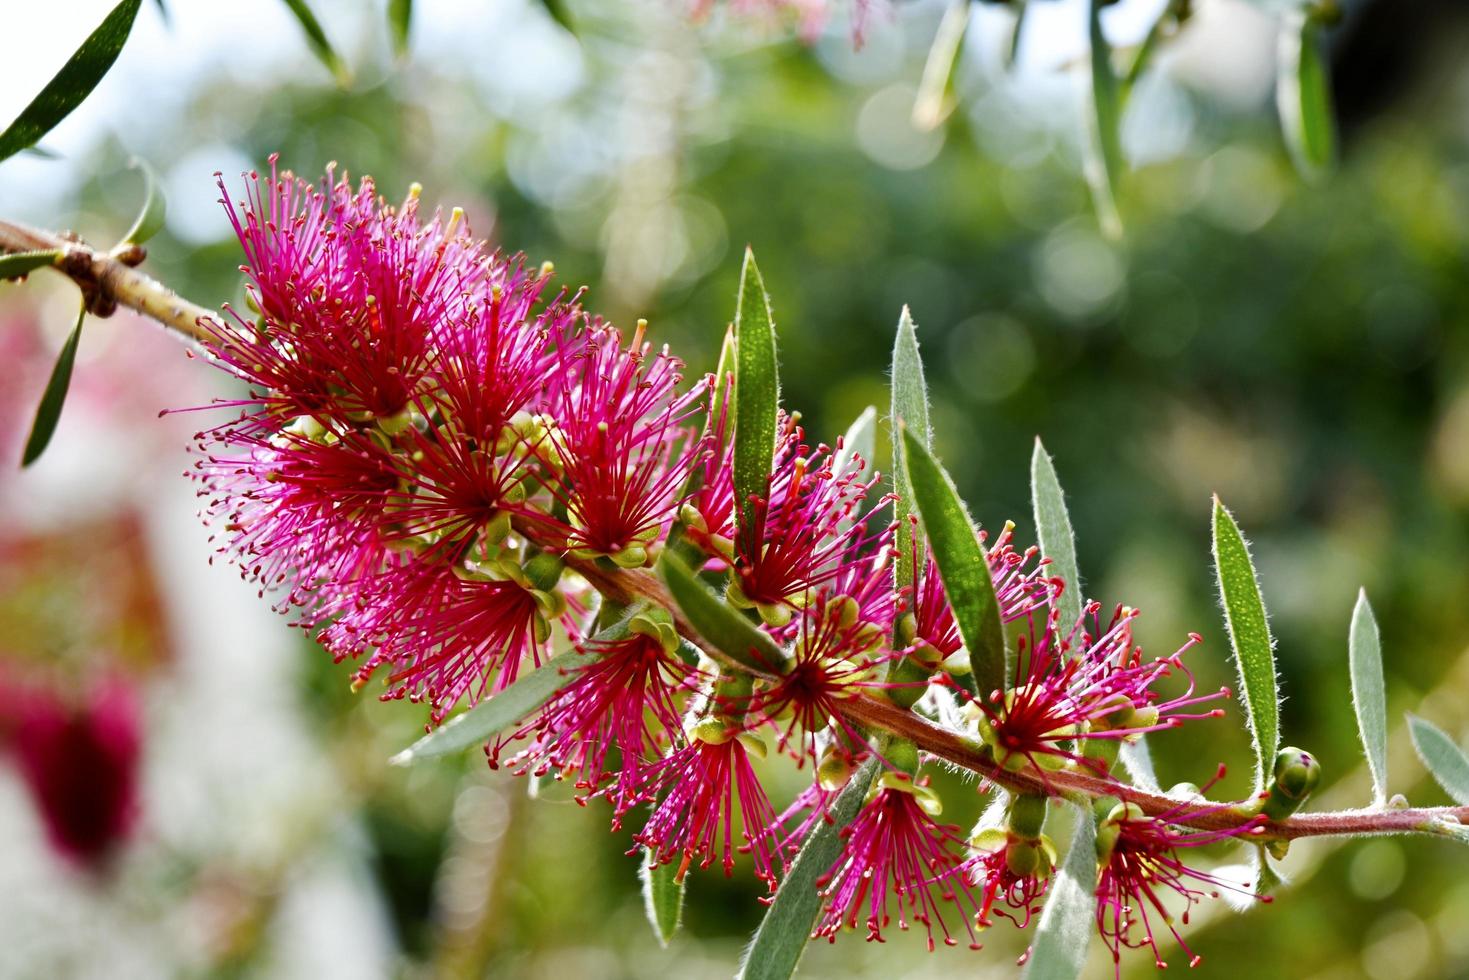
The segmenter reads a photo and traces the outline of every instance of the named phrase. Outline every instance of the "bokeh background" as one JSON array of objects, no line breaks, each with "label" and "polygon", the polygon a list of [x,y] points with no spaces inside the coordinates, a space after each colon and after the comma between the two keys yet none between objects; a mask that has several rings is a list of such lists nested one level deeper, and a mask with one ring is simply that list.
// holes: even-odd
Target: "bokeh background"
[{"label": "bokeh background", "polygon": [[[263,166],[267,154],[312,177],[334,160],[396,198],[416,179],[428,200],[465,205],[476,231],[590,289],[587,304],[622,323],[643,315],[697,374],[710,369],[732,307],[741,247],[753,245],[774,300],[786,397],[815,437],[833,440],[866,405],[886,406],[884,369],[901,305],[911,305],[928,367],[937,447],[981,523],[1030,531],[1027,462],[1040,434],[1069,492],[1089,594],[1141,607],[1144,647],[1163,654],[1194,629],[1206,639],[1193,662],[1205,687],[1232,681],[1207,551],[1210,494],[1220,494],[1252,537],[1279,647],[1286,738],[1324,760],[1323,805],[1360,805],[1369,797],[1346,680],[1346,630],[1358,587],[1367,587],[1382,627],[1391,717],[1418,711],[1463,741],[1469,727],[1469,19],[1456,0],[1359,0],[1328,39],[1344,155],[1336,175],[1307,187],[1292,173],[1271,109],[1275,25],[1267,4],[1206,0],[1134,94],[1123,131],[1131,160],[1120,243],[1101,236],[1078,172],[1086,13],[1075,0],[1035,3],[1016,69],[1001,68],[1007,11],[980,5],[958,68],[959,109],[939,132],[914,131],[908,110],[943,3],[925,0],[874,7],[857,51],[842,11],[810,41],[760,4],[692,19],[679,0],[573,0],[574,37],[531,0],[419,0],[408,57],[393,57],[381,4],[340,0],[313,4],[355,77],[341,88],[311,56],[282,3],[170,0],[171,27],[148,4],[112,75],[45,147],[0,165],[0,215],[108,242],[125,230],[141,192],[129,155],[151,161],[170,200],[166,231],[150,245],[149,270],[202,304],[240,300],[239,262],[211,175]],[[375,701],[212,555],[184,469],[197,415],[157,416],[225,391],[216,375],[152,327],[123,315],[86,326],[74,392],[48,456],[25,473],[14,462],[75,302],[63,282],[0,286],[0,665],[10,737],[48,710],[138,730],[134,749],[84,766],[137,765],[134,821],[72,829],[70,850],[55,846],[21,750],[0,760],[0,976],[726,977],[762,910],[753,881],[694,878],[682,935],[663,951],[645,926],[626,835],[607,834],[605,811],[540,796],[476,756],[403,770],[385,765],[424,725],[423,708]],[[1401,979],[1469,976],[1469,851],[1441,841],[1389,839],[1360,844],[1298,843],[1286,865],[1294,881],[1273,905],[1196,915],[1189,936],[1204,960],[1192,975]],[[12,117],[111,6],[99,0],[7,8],[0,34],[0,119]],[[925,955],[916,936],[812,947],[804,977],[1011,976],[1022,941],[998,927],[984,952]],[[1201,781],[1225,761],[1225,795],[1246,792],[1249,749],[1236,715],[1152,740],[1161,779]],[[1397,726],[1391,787],[1423,805],[1443,802]],[[1135,45],[1162,2],[1124,0],[1105,14],[1114,45]],[[1123,963],[1128,977],[1155,970],[1141,954]],[[970,820],[979,801],[966,798],[948,816]]]}]

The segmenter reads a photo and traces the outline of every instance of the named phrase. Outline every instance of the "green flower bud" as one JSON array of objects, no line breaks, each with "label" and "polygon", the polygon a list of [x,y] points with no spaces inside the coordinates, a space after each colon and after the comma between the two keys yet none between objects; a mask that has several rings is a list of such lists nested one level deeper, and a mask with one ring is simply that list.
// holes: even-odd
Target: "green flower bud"
[{"label": "green flower bud", "polygon": [[1037,838],[1041,832],[1046,818],[1048,799],[1043,795],[1024,794],[1013,796],[1010,801],[1008,812],[1008,827],[1014,834],[1027,839]]},{"label": "green flower bud", "polygon": [[1274,777],[1261,811],[1272,820],[1282,820],[1294,813],[1320,782],[1320,766],[1313,755],[1297,747],[1284,747],[1277,753],[1274,769]]},{"label": "green flower bud", "polygon": [[828,751],[820,761],[816,773],[818,782],[823,789],[829,792],[834,792],[845,786],[850,777],[852,769],[849,759],[845,754],[836,752]]}]

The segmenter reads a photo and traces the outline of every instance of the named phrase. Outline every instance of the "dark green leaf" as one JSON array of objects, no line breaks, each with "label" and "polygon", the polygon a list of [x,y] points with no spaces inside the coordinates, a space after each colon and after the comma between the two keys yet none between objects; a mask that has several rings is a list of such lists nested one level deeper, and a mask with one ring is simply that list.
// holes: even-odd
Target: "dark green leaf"
[{"label": "dark green leaf", "polygon": [[1062,627],[1067,630],[1081,618],[1083,606],[1073,531],[1063,494],[1051,459],[1038,437],[1035,443],[1031,466],[1033,513],[1042,554],[1051,560],[1050,570],[1064,580],[1066,586],[1058,602]]},{"label": "dark green leaf", "polygon": [[1100,14],[1105,0],[1089,0],[1089,15],[1091,90],[1091,110],[1088,114],[1087,138],[1084,143],[1085,171],[1092,193],[1094,205],[1102,230],[1108,237],[1117,238],[1122,234],[1122,224],[1117,204],[1121,180],[1125,166],[1120,139],[1121,103],[1118,80],[1113,69],[1111,47],[1102,28]]},{"label": "dark green leaf", "polygon": [[1005,634],[987,557],[951,478],[928,449],[907,426],[900,426],[908,481],[961,636],[968,651],[976,687],[982,694],[1008,687],[1008,666]]},{"label": "dark green leaf", "polygon": [[1298,172],[1309,181],[1319,179],[1332,169],[1336,152],[1336,137],[1327,66],[1321,52],[1319,24],[1303,11],[1292,11],[1281,18],[1278,48],[1277,83],[1277,106],[1286,143]]},{"label": "dark green leaf", "polygon": [[1410,714],[1407,718],[1411,736],[1416,752],[1432,776],[1456,803],[1469,807],[1469,759],[1464,752],[1447,734],[1426,720]]},{"label": "dark green leaf", "polygon": [[145,197],[144,204],[130,231],[123,237],[122,242],[129,244],[140,245],[152,238],[163,226],[166,214],[166,202],[152,168],[144,161],[135,157],[130,165],[142,171],[145,182]]},{"label": "dark green leaf", "polygon": [[61,257],[63,253],[58,250],[37,250],[39,251],[21,252],[0,255],[0,281],[22,277],[39,268],[54,265]]},{"label": "dark green leaf", "polygon": [[283,0],[298,22],[312,51],[334,76],[339,84],[344,87],[350,83],[351,76],[345,64],[331,44],[322,26],[308,5],[305,0]]},{"label": "dark green leaf", "polygon": [[128,36],[140,8],[141,0],[122,0],[77,50],[64,66],[0,136],[0,161],[36,143],[76,108],[96,87],[114,63]]},{"label": "dark green leaf", "polygon": [[670,551],[666,550],[658,563],[658,572],[675,602],[693,627],[710,646],[743,665],[758,671],[773,673],[781,672],[789,658],[768,634],[757,627],[737,610],[726,603],[697,578],[687,565]]},{"label": "dark green leaf", "polygon": [[733,479],[741,538],[752,536],[753,511],[748,502],[752,496],[765,497],[775,451],[779,390],[775,330],[767,294],[752,252],[748,247],[745,254],[734,322],[736,359],[734,393],[735,422]]},{"label": "dark green leaf", "polygon": [[575,678],[574,667],[591,662],[597,655],[598,641],[608,641],[627,636],[629,624],[642,607],[633,605],[616,622],[597,633],[584,651],[569,650],[557,655],[494,695],[450,720],[393,757],[389,762],[400,766],[453,753],[485,741],[523,719],[550,700]]},{"label": "dark green leaf", "polygon": [[1224,617],[1240,675],[1242,702],[1253,739],[1257,762],[1256,791],[1261,790],[1273,771],[1275,755],[1279,747],[1278,714],[1278,691],[1272,640],[1255,570],[1245,541],[1234,519],[1216,496],[1213,511],[1213,549]]},{"label": "dark green leaf", "polygon": [[550,16],[561,26],[572,34],[576,34],[576,28],[567,6],[565,0],[540,0],[541,4]]},{"label": "dark green leaf", "polygon": [[1375,803],[1382,805],[1387,801],[1387,723],[1385,691],[1378,627],[1364,589],[1360,593],[1352,618],[1349,636],[1349,656],[1354,706],[1360,733],[1373,782]]},{"label": "dark green leaf", "polygon": [[389,0],[388,13],[395,51],[400,57],[406,55],[409,45],[413,6],[413,0]]},{"label": "dark green leaf", "polygon": [[641,882],[646,915],[661,945],[666,947],[680,926],[684,899],[684,883],[677,879],[679,865],[670,862],[658,864],[652,853],[645,847],[640,849],[639,877]]},{"label": "dark green leaf", "polygon": [[898,525],[895,583],[899,588],[910,586],[921,569],[913,567],[915,556],[921,565],[924,554],[921,538],[915,541],[910,518],[916,511],[903,456],[903,441],[898,434],[899,424],[905,425],[927,447],[931,442],[926,384],[913,321],[906,305],[901,312],[892,357],[892,397],[891,412],[893,456],[893,486],[898,498],[894,505],[894,518]]},{"label": "dark green leaf", "polygon": [[23,453],[22,466],[28,466],[38,459],[47,447],[55,431],[68,391],[82,327],[87,312],[84,304],[75,325],[64,343],[42,397]]},{"label": "dark green leaf", "polygon": [[822,899],[817,881],[838,859],[842,847],[841,832],[856,816],[877,773],[877,759],[869,759],[851,778],[830,809],[828,821],[817,821],[775,896],[744,955],[736,980],[787,980],[794,974],[822,907]]},{"label": "dark green leaf", "polygon": [[1091,814],[1074,806],[1076,825],[1067,854],[1052,884],[1041,915],[1026,967],[1022,975],[1025,980],[1076,980],[1080,975],[1086,959],[1087,948],[1095,926],[1095,891],[1097,880],[1097,863],[1095,829]]}]

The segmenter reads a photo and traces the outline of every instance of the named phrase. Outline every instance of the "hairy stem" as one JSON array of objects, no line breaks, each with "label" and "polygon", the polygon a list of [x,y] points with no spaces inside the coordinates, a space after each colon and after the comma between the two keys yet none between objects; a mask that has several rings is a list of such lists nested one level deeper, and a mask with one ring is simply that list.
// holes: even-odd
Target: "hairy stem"
[{"label": "hairy stem", "polygon": [[[1170,822],[1207,830],[1231,829],[1259,821],[1251,800],[1232,805],[1207,804],[1199,806],[1078,771],[1040,772],[1029,770],[1013,772],[996,765],[977,740],[939,726],[882,698],[859,694],[844,701],[841,709],[849,720],[869,730],[905,738],[929,754],[1019,794],[1061,795],[1082,801],[1111,796],[1136,804],[1149,815],[1167,815]],[[213,312],[185,300],[159,282],[131,267],[141,256],[134,252],[101,253],[58,235],[0,220],[0,253],[51,250],[63,253],[55,265],[87,291],[90,303],[105,311],[118,305],[131,308],[197,344],[217,334],[224,324]],[[1287,840],[1308,837],[1421,833],[1444,835],[1456,824],[1469,824],[1469,806],[1454,807],[1361,809],[1306,813],[1258,825],[1248,834],[1251,840]],[[699,634],[682,615],[655,574],[645,569],[624,569],[568,557],[567,564],[607,597],[624,602],[642,597],[670,610],[680,635],[701,646]],[[515,519],[516,530],[538,545],[556,548],[555,533],[544,523],[524,515]],[[714,653],[730,669],[750,672],[750,667]]]}]

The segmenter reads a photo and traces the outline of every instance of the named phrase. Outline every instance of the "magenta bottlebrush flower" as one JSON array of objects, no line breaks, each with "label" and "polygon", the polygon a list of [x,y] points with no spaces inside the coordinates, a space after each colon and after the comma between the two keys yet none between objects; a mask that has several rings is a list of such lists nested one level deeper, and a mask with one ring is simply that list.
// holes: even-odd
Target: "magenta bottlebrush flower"
[{"label": "magenta bottlebrush flower", "polygon": [[567,547],[581,557],[607,556],[631,568],[645,563],[648,549],[662,534],[682,504],[680,494],[700,449],[695,433],[685,425],[704,396],[700,388],[679,395],[681,362],[664,350],[650,356],[651,345],[643,340],[646,324],[641,322],[630,344],[624,349],[620,332],[608,325],[594,325],[559,352],[561,390],[550,399],[549,411],[555,420],[539,450],[565,478],[552,489],[568,512]]},{"label": "magenta bottlebrush flower", "polygon": [[[1105,769],[1105,764],[1069,747],[1080,739],[1120,739],[1177,726],[1189,719],[1223,716],[1223,709],[1192,712],[1195,706],[1231,695],[1227,688],[1197,696],[1192,673],[1183,664],[1181,655],[1202,640],[1196,633],[1173,655],[1144,663],[1141,650],[1132,644],[1131,624],[1138,611],[1119,606],[1109,626],[1094,638],[1081,628],[1088,616],[1095,623],[1100,604],[1092,603],[1084,617],[1064,638],[1060,634],[1055,613],[1046,617],[1043,636],[1020,637],[1016,678],[1012,690],[990,692],[973,702],[981,710],[980,731],[1001,765],[1015,770],[1029,764],[1043,770],[1058,768],[1068,760]],[[1154,685],[1175,673],[1185,675],[1188,688],[1176,697],[1164,698]]]},{"label": "magenta bottlebrush flower", "polygon": [[[1263,816],[1239,826],[1218,831],[1203,831],[1177,826],[1169,821],[1184,820],[1227,808],[1227,805],[1182,804],[1156,817],[1147,816],[1134,804],[1119,804],[1098,829],[1098,851],[1104,856],[1097,888],[1096,926],[1119,968],[1122,947],[1151,948],[1158,968],[1166,967],[1154,935],[1155,922],[1165,925],[1194,966],[1202,959],[1191,950],[1174,924],[1174,913],[1164,906],[1165,893],[1171,891],[1182,899],[1185,907],[1178,919],[1187,926],[1190,909],[1205,897],[1218,897],[1220,888],[1268,902],[1269,896],[1256,896],[1246,888],[1188,866],[1179,855],[1179,851],[1250,834],[1266,821]],[[1223,776],[1223,766],[1214,781]]]},{"label": "magenta bottlebrush flower", "polygon": [[986,928],[993,924],[991,913],[1010,919],[1019,928],[1025,928],[1037,912],[1049,886],[1055,856],[1047,839],[1023,840],[1003,830],[995,829],[982,834],[975,842],[979,850],[966,864],[966,873],[982,897],[976,917],[977,925]]},{"label": "magenta bottlebrush flower", "polygon": [[[925,927],[930,951],[934,948],[935,928],[946,945],[957,945],[960,924],[972,949],[979,949],[973,919],[975,905],[959,850],[964,842],[957,827],[937,823],[924,808],[914,790],[926,791],[925,786],[899,786],[897,782],[910,778],[889,773],[882,778],[884,784],[841,833],[844,842],[841,856],[820,881],[824,906],[813,935],[835,941],[837,932],[865,923],[868,941],[884,941],[882,930],[890,926],[895,911],[899,929],[908,930],[914,922]],[[944,915],[943,905],[950,905],[954,929]]]},{"label": "magenta bottlebrush flower", "polygon": [[726,721],[709,717],[692,726],[688,744],[646,769],[641,795],[645,798],[663,794],[643,828],[633,837],[648,849],[658,864],[680,860],[679,880],[694,861],[703,869],[720,859],[727,875],[731,875],[734,862],[734,805],[738,797],[743,839],[754,858],[755,874],[774,888],[778,873],[784,866],[777,846],[767,829],[775,825],[776,815],[751,765],[749,735],[732,732]]},{"label": "magenta bottlebrush flower", "polygon": [[121,680],[111,679],[99,684],[79,705],[69,705],[56,693],[39,687],[17,686],[10,693],[14,699],[8,707],[12,723],[7,738],[17,757],[21,774],[41,816],[51,845],[62,855],[83,864],[96,865],[126,839],[136,821],[138,806],[138,773],[141,743],[141,722],[133,693]]},{"label": "magenta bottlebrush flower", "polygon": [[[680,726],[675,697],[690,685],[694,669],[670,654],[655,637],[636,633],[616,641],[590,641],[584,648],[586,662],[569,669],[574,678],[529,723],[487,749],[493,767],[499,767],[501,754],[507,746],[529,738],[529,742],[505,761],[518,772],[574,778],[576,787],[591,795],[603,790],[619,813],[639,802],[645,767]],[[616,771],[609,773],[609,754],[615,751]],[[612,786],[602,789],[610,774],[616,779]]]}]

